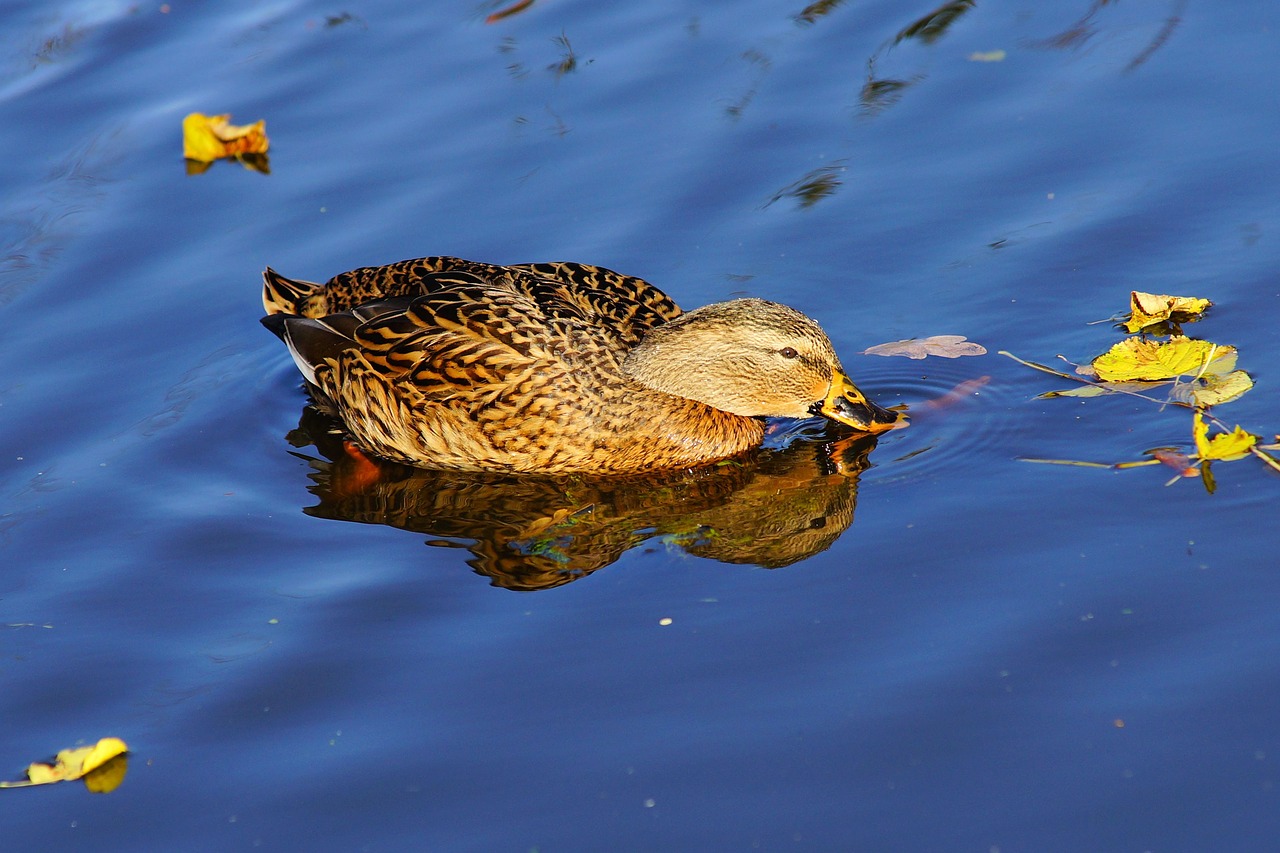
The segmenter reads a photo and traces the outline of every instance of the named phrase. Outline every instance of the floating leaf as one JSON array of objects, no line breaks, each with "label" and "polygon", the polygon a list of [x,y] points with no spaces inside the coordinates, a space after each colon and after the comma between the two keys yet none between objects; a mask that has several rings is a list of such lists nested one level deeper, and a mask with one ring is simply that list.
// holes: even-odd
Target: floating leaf
[{"label": "floating leaf", "polygon": [[[1080,383],[1083,387],[1045,393],[1036,398],[1065,397],[1085,398],[1119,392],[1158,403],[1194,409],[1193,429],[1194,453],[1185,453],[1173,447],[1147,451],[1146,461],[1120,462],[1111,467],[1119,470],[1162,464],[1177,472],[1167,486],[1182,478],[1199,475],[1209,493],[1215,492],[1216,483],[1212,468],[1215,462],[1235,461],[1251,455],[1280,473],[1280,460],[1267,451],[1280,450],[1280,445],[1263,445],[1260,437],[1237,426],[1231,430],[1218,419],[1206,415],[1206,409],[1237,399],[1252,389],[1254,382],[1247,372],[1236,369],[1237,349],[1175,334],[1162,343],[1154,338],[1153,326],[1176,329],[1178,323],[1196,319],[1212,304],[1208,300],[1131,292],[1130,329],[1145,328],[1146,335],[1127,338],[1093,360],[1092,365],[1076,367],[1076,376],[1033,362],[1025,361],[1005,351],[1000,352],[1025,366]],[[1027,460],[1060,464],[1090,464],[1065,460]],[[1210,435],[1210,422],[1219,430]]]},{"label": "floating leaf", "polygon": [[1133,334],[1148,326],[1165,321],[1186,322],[1195,319],[1212,305],[1209,300],[1195,297],[1183,297],[1152,294],[1133,290],[1131,294],[1131,314],[1124,327]]},{"label": "floating leaf", "polygon": [[1208,407],[1237,399],[1253,387],[1253,382],[1249,374],[1242,370],[1236,370],[1224,375],[1207,374],[1192,385],[1192,402],[1199,407]]},{"label": "floating leaf", "polygon": [[982,52],[973,52],[967,57],[969,61],[982,62],[998,62],[1003,61],[1006,57],[1006,52],[1000,48],[995,50]]},{"label": "floating leaf", "polygon": [[1231,432],[1215,435],[1209,442],[1209,457],[1202,456],[1201,459],[1217,459],[1225,461],[1231,461],[1243,458],[1257,442],[1257,437],[1238,426]]},{"label": "floating leaf", "polygon": [[[269,147],[269,141],[265,133],[265,121],[261,120],[251,125],[238,126],[229,124],[230,114],[209,116],[199,113],[191,113],[183,119],[183,137],[184,157],[193,164],[207,164],[222,158],[237,158],[248,167],[267,172],[265,156]],[[196,171],[204,171],[197,166]]]},{"label": "floating leaf", "polygon": [[1207,425],[1199,411],[1194,415],[1193,432],[1198,458],[1202,461],[1218,460],[1231,461],[1243,458],[1258,441],[1258,436],[1249,433],[1238,426],[1231,432],[1217,434],[1209,438]]},{"label": "floating leaf", "polygon": [[1193,421],[1193,439],[1197,448],[1197,453],[1207,453],[1209,445],[1207,436],[1208,432],[1208,424],[1205,422],[1201,413],[1197,411],[1194,416]]},{"label": "floating leaf", "polygon": [[95,792],[107,792],[117,787],[124,777],[127,746],[120,738],[108,737],[100,740],[94,745],[61,750],[51,762],[35,762],[28,766],[25,780],[0,782],[0,788],[25,787],[84,778],[86,787]]},{"label": "floating leaf", "polygon": [[1210,374],[1183,382],[1177,382],[1170,391],[1168,401],[1204,408],[1233,401],[1252,389],[1253,381],[1245,371],[1236,370],[1224,375]]},{"label": "floating leaf", "polygon": [[1036,399],[1049,399],[1059,397],[1068,397],[1087,398],[1117,393],[1134,393],[1141,394],[1159,387],[1169,384],[1167,381],[1157,382],[1128,381],[1091,384],[1083,384],[1074,388],[1060,391],[1052,391],[1037,395]]},{"label": "floating leaf", "polygon": [[1136,337],[1126,339],[1116,344],[1106,353],[1095,358],[1092,364],[1099,378],[1106,381],[1147,380],[1168,379],[1187,374],[1227,373],[1235,368],[1236,348],[1174,335],[1168,342],[1151,341]]},{"label": "floating leaf", "polygon": [[887,343],[871,347],[863,351],[863,355],[903,356],[914,359],[922,359],[932,355],[949,358],[984,355],[988,351],[979,344],[967,341],[965,336],[955,335],[937,335],[921,339],[910,339]]}]

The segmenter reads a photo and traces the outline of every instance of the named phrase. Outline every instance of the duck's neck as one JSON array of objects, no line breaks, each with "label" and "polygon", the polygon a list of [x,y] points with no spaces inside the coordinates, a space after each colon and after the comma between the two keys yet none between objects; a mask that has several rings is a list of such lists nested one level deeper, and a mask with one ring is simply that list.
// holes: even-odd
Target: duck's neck
[{"label": "duck's neck", "polygon": [[730,414],[695,401],[664,394],[655,394],[650,408],[651,420],[636,451],[657,461],[659,467],[668,467],[672,464],[700,465],[736,455],[759,446],[765,432],[761,419]]},{"label": "duck's neck", "polygon": [[694,333],[698,310],[684,315],[671,323],[650,329],[640,343],[630,350],[622,361],[621,369],[628,378],[647,388],[682,399],[697,401],[719,411],[744,416],[755,415],[750,398],[759,386],[759,378],[744,373],[742,359],[736,358],[720,336]]}]

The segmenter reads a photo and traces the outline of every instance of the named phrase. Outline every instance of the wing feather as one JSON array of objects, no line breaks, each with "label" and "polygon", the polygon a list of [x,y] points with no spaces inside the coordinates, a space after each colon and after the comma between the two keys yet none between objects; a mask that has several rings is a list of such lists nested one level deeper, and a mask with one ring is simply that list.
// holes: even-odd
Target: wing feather
[{"label": "wing feather", "polygon": [[267,275],[269,309],[313,316],[349,311],[370,302],[398,297],[415,297],[450,291],[471,284],[485,284],[529,297],[539,305],[548,318],[571,316],[590,318],[629,347],[635,345],[649,329],[680,316],[681,310],[667,295],[647,281],[599,266],[568,262],[549,262],[500,266],[445,256],[430,256],[374,267],[363,267],[336,275],[323,285],[286,279],[270,270]]}]

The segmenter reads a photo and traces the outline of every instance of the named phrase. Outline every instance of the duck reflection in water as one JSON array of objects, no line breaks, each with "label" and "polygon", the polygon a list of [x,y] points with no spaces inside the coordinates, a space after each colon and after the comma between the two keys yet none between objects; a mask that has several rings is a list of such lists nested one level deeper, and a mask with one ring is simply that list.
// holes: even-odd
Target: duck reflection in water
[{"label": "duck reflection in water", "polygon": [[538,476],[422,469],[346,453],[340,424],[309,405],[289,440],[296,448],[313,444],[324,458],[298,453],[313,466],[311,491],[320,501],[303,512],[316,517],[392,526],[429,536],[428,543],[469,549],[467,564],[497,587],[527,592],[561,586],[609,565],[630,549],[652,541],[719,562],[774,568],[786,566],[829,548],[853,521],[859,474],[867,467],[876,436],[862,434],[834,439],[812,423],[804,423],[786,447],[756,451],[701,467],[626,476]]}]

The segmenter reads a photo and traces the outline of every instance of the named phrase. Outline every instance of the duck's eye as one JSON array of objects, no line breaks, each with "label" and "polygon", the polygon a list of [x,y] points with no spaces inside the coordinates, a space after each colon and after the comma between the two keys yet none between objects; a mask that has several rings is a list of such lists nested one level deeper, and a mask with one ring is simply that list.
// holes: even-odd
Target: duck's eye
[{"label": "duck's eye", "polygon": [[788,359],[793,359],[797,358],[799,354],[795,348],[789,346],[783,348],[778,351],[781,356]]}]

